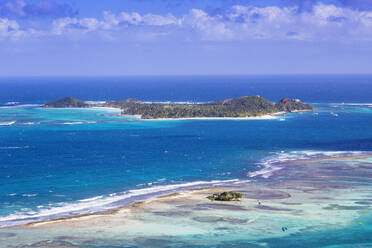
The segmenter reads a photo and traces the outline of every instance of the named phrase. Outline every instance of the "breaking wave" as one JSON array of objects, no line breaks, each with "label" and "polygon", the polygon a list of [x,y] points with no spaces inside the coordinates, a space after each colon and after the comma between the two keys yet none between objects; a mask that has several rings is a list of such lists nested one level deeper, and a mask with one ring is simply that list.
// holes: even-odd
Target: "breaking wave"
[{"label": "breaking wave", "polygon": [[9,150],[24,149],[28,149],[29,147],[30,146],[25,146],[21,147],[17,146],[7,146],[5,147],[0,147],[0,150]]},{"label": "breaking wave", "polygon": [[8,121],[4,122],[0,122],[0,126],[10,126],[16,123],[16,121]]},{"label": "breaking wave", "polygon": [[94,124],[98,122],[95,121],[78,121],[74,122],[63,122],[58,124],[65,125],[75,125],[90,124]]},{"label": "breaking wave", "polygon": [[[39,206],[37,210],[31,210],[29,209],[2,217],[0,217],[0,227],[4,227],[25,224],[40,221],[44,221],[56,219],[76,216],[84,214],[91,214],[116,209],[130,203],[140,200],[147,199],[151,197],[158,196],[175,192],[182,190],[195,189],[205,187],[219,186],[243,183],[248,181],[241,181],[237,179],[231,180],[199,181],[179,184],[156,186],[141,189],[129,190],[125,192],[112,194],[105,196],[98,196],[81,200],[71,203],[60,203],[55,206],[47,208]],[[36,195],[27,194],[22,196],[29,197],[35,197]]]},{"label": "breaking wave", "polygon": [[26,108],[39,107],[43,105],[37,104],[22,104],[20,105],[14,105],[0,106],[0,109],[5,109],[20,108]]},{"label": "breaking wave", "polygon": [[258,171],[251,172],[247,175],[250,177],[257,177],[268,178],[272,176],[274,172],[280,170],[284,168],[284,163],[291,161],[302,160],[306,160],[324,158],[333,158],[349,156],[355,156],[365,154],[365,152],[359,151],[298,151],[286,152],[282,151],[274,154],[274,155],[267,158],[259,162],[258,165],[260,168]]}]

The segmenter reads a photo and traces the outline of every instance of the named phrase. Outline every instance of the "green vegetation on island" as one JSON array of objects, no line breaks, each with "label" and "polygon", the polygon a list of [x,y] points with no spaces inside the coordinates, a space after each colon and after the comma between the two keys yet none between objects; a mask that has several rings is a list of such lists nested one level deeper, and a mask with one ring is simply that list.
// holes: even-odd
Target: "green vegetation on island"
[{"label": "green vegetation on island", "polygon": [[48,102],[48,103],[42,106],[45,108],[88,108],[92,106],[92,105],[80,100],[70,97],[65,97],[65,98]]},{"label": "green vegetation on island", "polygon": [[240,201],[242,197],[242,195],[241,193],[233,192],[225,192],[221,193],[216,193],[207,197],[209,200],[216,201]]},{"label": "green vegetation on island", "polygon": [[[219,101],[203,103],[166,103],[144,102],[131,98],[126,100],[109,102],[93,106],[106,107],[113,107],[122,109],[122,115],[136,115],[141,116],[142,119],[157,119],[168,118],[172,119],[181,118],[196,118],[200,117],[209,118],[215,118],[224,117],[228,118],[249,117],[253,117],[278,113],[285,113],[297,111],[306,111],[313,110],[313,107],[298,100],[294,100],[285,98],[275,104],[259,96],[243,96],[245,97],[233,98]],[[43,107],[65,108],[70,107],[91,107],[92,105],[82,101],[72,98],[66,98],[59,100],[50,102]]]},{"label": "green vegetation on island", "polygon": [[277,103],[275,105],[276,110],[282,112],[287,112],[313,110],[313,108],[311,105],[302,103],[301,101],[297,99],[293,100],[286,98],[283,99]]},{"label": "green vegetation on island", "polygon": [[281,112],[288,112],[313,110],[312,106],[301,102],[298,100],[291,100],[286,98],[274,104],[267,100],[259,96],[247,96],[243,97],[235,98],[220,101],[205,103],[194,104],[160,103],[146,103],[138,101],[134,99],[129,99],[122,101],[105,103],[108,106],[122,108],[122,115],[139,115],[144,119],[175,118],[186,118],[209,117],[252,117]]}]

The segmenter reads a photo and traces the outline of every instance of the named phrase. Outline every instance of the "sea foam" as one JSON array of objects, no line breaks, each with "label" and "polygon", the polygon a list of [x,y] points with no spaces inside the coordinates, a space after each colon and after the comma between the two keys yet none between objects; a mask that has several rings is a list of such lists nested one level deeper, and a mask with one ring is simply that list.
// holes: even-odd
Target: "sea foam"
[{"label": "sea foam", "polygon": [[16,121],[6,121],[4,122],[0,122],[0,126],[10,126],[16,123]]},{"label": "sea foam", "polygon": [[97,122],[95,121],[77,121],[75,122],[63,122],[59,124],[64,125],[75,125],[90,124],[94,124]]},{"label": "sea foam", "polygon": [[37,104],[22,104],[20,105],[14,105],[4,106],[0,106],[0,109],[7,109],[22,108],[28,108],[39,107],[43,105]]},{"label": "sea foam", "polygon": [[[243,183],[248,181],[241,181],[237,179],[233,179],[231,180],[224,180],[202,181],[191,182],[180,184],[176,184],[156,186],[146,188],[130,190],[120,193],[114,193],[107,196],[98,196],[81,200],[71,203],[60,203],[48,208],[40,208],[35,211],[31,210],[23,211],[8,215],[9,216],[0,217],[0,227],[4,227],[25,224],[33,222],[51,220],[55,219],[75,216],[85,214],[89,214],[116,209],[127,204],[140,200],[146,199],[151,197],[163,195],[182,190],[193,189],[204,187],[209,187]],[[35,195],[31,196],[27,195],[26,197],[35,197]]]},{"label": "sea foam", "polygon": [[274,172],[280,170],[284,168],[284,163],[292,161],[301,160],[308,160],[322,158],[334,158],[348,156],[355,156],[364,154],[366,152],[358,151],[314,151],[308,150],[310,151],[299,151],[283,152],[285,151],[278,152],[271,156],[259,162],[258,165],[260,169],[256,171],[248,173],[248,177],[257,177],[259,176],[263,178],[268,178],[272,176]]}]

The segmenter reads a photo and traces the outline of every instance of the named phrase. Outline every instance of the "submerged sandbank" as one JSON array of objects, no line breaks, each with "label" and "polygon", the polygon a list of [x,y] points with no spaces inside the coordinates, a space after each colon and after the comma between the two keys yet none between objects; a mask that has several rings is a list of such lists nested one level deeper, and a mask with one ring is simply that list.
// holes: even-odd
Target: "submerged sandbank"
[{"label": "submerged sandbank", "polygon": [[[369,215],[372,202],[372,185],[364,183],[372,181],[372,165],[367,158],[371,155],[363,155],[332,158],[324,158],[312,161],[289,161],[269,179],[257,177],[248,182],[238,185],[188,190],[151,198],[130,205],[111,212],[94,214],[45,222],[41,222],[0,230],[11,235],[3,240],[3,244],[16,247],[26,244],[36,244],[49,239],[57,247],[85,247],[106,245],[132,247],[206,247],[239,244],[243,247],[296,247],[293,236],[300,240],[302,247],[323,247],[315,245],[307,237],[330,235],[339,232],[341,236],[350,235],[351,239],[353,234],[339,231],[350,228],[354,231],[366,233],[362,244],[369,244],[368,233],[372,231],[369,227],[372,222]],[[212,193],[231,190],[241,192],[244,199],[240,202],[215,202],[205,198]],[[327,245],[337,244],[337,238],[327,242]],[[277,242],[282,239],[287,241],[283,243]],[[283,231],[283,226],[289,230]]]}]

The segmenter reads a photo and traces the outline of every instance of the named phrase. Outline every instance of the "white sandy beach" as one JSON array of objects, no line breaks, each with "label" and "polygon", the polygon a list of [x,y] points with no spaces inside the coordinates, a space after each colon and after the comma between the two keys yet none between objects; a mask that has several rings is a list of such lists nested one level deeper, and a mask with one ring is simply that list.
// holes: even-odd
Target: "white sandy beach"
[{"label": "white sandy beach", "polygon": [[195,117],[175,118],[167,118],[147,119],[142,119],[140,115],[138,115],[132,116],[142,120],[149,121],[162,121],[181,120],[267,120],[276,119],[281,115],[288,114],[285,112],[277,112],[275,113],[257,116],[241,117]]},{"label": "white sandy beach", "polygon": [[120,108],[108,107],[91,107],[90,109],[105,110],[117,111],[121,111],[121,109]]},{"label": "white sandy beach", "polygon": [[[309,231],[320,233],[329,232],[350,226],[363,231],[363,217],[369,210],[369,197],[372,188],[362,182],[369,181],[370,166],[362,162],[359,166],[354,163],[371,155],[351,156],[318,160],[295,161],[276,173],[274,177],[263,181],[254,179],[239,185],[186,190],[161,196],[152,197],[106,213],[89,214],[50,221],[38,222],[22,226],[0,229],[0,237],[5,237],[0,247],[38,247],[79,248],[92,243],[103,246],[109,244],[116,246],[125,244],[129,247],[165,247],[175,244],[187,244],[196,247],[208,247],[235,240],[245,240],[247,247],[264,247],[268,238],[283,238]],[[236,191],[244,194],[241,202],[221,202],[211,201],[205,198],[215,192]],[[360,177],[360,183],[347,183],[348,178],[339,171],[340,166],[349,171],[349,176]],[[287,227],[289,231],[283,232],[282,227]],[[30,246],[21,246],[24,244],[34,244]]]}]

